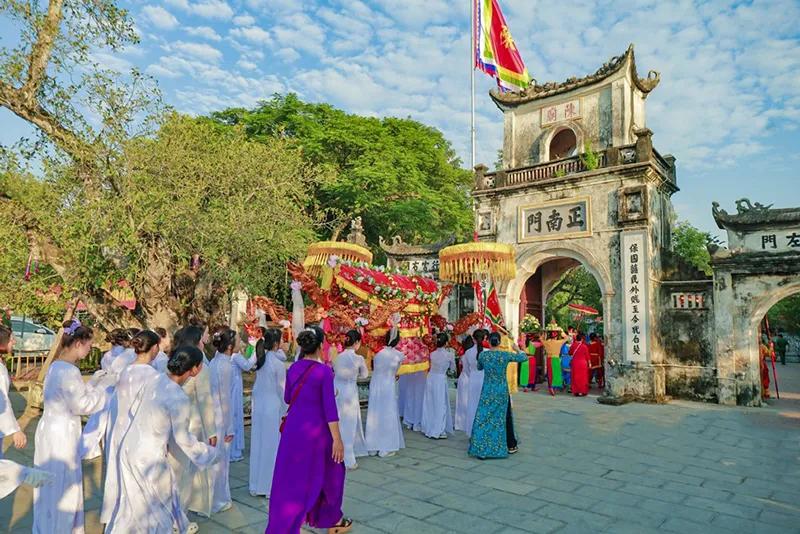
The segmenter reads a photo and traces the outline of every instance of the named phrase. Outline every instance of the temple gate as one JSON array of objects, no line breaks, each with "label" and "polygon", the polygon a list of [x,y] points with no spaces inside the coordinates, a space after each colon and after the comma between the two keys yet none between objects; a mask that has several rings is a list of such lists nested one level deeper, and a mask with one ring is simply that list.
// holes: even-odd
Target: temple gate
[{"label": "temple gate", "polygon": [[677,191],[675,157],[659,155],[652,142],[653,133],[646,127],[645,100],[659,82],[659,74],[651,71],[646,79],[638,77],[632,45],[625,53],[610,60],[593,75],[560,83],[534,84],[520,93],[491,93],[491,98],[504,114],[504,168],[493,173],[481,164],[475,168],[476,229],[480,239],[516,246],[518,278],[500,285],[499,291],[506,321],[515,332],[522,312],[542,314],[548,291],[567,270],[581,264],[594,275],[603,293],[608,383],[612,394],[648,398],[662,398],[666,392],[665,349],[659,331],[664,256],[669,253],[671,223],[674,217],[671,196]]}]

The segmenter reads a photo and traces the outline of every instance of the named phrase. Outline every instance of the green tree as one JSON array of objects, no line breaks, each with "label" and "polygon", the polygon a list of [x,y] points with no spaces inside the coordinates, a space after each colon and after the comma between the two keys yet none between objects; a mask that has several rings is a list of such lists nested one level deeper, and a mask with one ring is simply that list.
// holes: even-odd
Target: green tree
[{"label": "green tree", "polygon": [[712,273],[710,265],[710,255],[707,249],[707,245],[719,243],[717,238],[711,236],[710,232],[703,232],[699,230],[687,221],[678,221],[675,226],[672,236],[672,243],[674,252],[702,271],[709,275]]},{"label": "green tree", "polygon": [[584,328],[586,325],[579,325],[573,319],[573,314],[568,306],[573,303],[585,305],[597,309],[601,317],[603,313],[603,299],[600,287],[594,276],[583,265],[569,270],[558,280],[548,294],[545,313],[547,322],[555,318],[556,322],[563,327],[567,325]]},{"label": "green tree", "polygon": [[[0,255],[0,315],[6,310],[9,315],[26,315],[43,324],[53,327],[57,326],[62,317],[71,292],[64,288],[62,278],[47,264],[39,265],[37,270],[34,263],[32,276],[29,281],[25,281],[25,272],[29,257],[29,252],[25,234],[17,225],[12,214],[5,210],[0,210],[0,241],[3,251]],[[6,177],[0,174],[0,185],[6,181]]]},{"label": "green tree", "polygon": [[499,171],[504,169],[504,151],[502,148],[497,151],[497,155],[495,163],[495,171]]},{"label": "green tree", "polygon": [[261,142],[276,138],[291,138],[299,143],[307,161],[327,167],[335,173],[335,179],[320,184],[314,195],[319,209],[325,216],[325,228],[320,237],[338,239],[353,217],[361,216],[368,241],[377,245],[379,235],[386,237],[400,235],[408,242],[434,241],[454,232],[466,238],[474,225],[469,196],[471,173],[460,168],[460,162],[450,144],[439,131],[413,120],[393,118],[379,119],[348,114],[327,104],[304,103],[294,94],[276,96],[252,110],[230,109],[212,114],[213,119],[223,126],[243,125],[248,136]]},{"label": "green tree", "polygon": [[768,318],[770,323],[770,327],[773,332],[777,329],[795,334],[800,333],[800,292],[782,300],[772,307],[768,313]]},{"label": "green tree", "polygon": [[[172,114],[154,136],[129,141],[123,152],[126,170],[115,177],[114,188],[89,198],[84,187],[77,186],[69,166],[54,168],[43,179],[12,173],[7,183],[7,193],[14,207],[26,213],[36,213],[35,226],[24,229],[33,233],[32,242],[36,256],[43,258],[67,283],[87,293],[89,309],[111,324],[174,325],[189,314],[206,318],[225,309],[228,290],[234,286],[271,294],[279,293],[285,281],[285,261],[302,257],[308,244],[314,237],[314,222],[304,209],[311,201],[308,193],[321,176],[303,160],[293,141],[277,139],[258,143],[247,140],[239,128],[222,132],[205,121]],[[99,293],[107,297],[109,283],[127,279],[139,304],[131,315],[93,297]],[[199,269],[192,262],[196,254],[200,261]]]},{"label": "green tree", "polygon": [[[19,248],[20,236],[43,268],[53,270],[62,285],[76,291],[103,325],[171,326],[189,314],[209,319],[212,312],[224,311],[227,291],[236,286],[255,291],[275,291],[283,281],[285,259],[302,257],[305,244],[314,237],[315,226],[306,209],[315,204],[309,194],[325,176],[304,160],[296,143],[290,139],[248,140],[240,128],[226,128],[165,112],[153,81],[135,71],[124,75],[101,69],[90,57],[98,49],[118,50],[136,41],[132,20],[113,0],[26,2],[0,0],[0,8],[21,33],[17,47],[0,49],[0,104],[39,129],[40,144],[19,143],[15,151],[6,151],[0,190],[0,209],[11,223],[6,236]],[[138,305],[132,312],[120,307],[108,288],[122,278],[129,281]],[[1,265],[12,288],[35,288],[19,283],[20,258],[28,257],[25,250]],[[27,172],[27,158],[40,158],[36,177]],[[195,254],[202,262],[196,271],[191,263]]]}]

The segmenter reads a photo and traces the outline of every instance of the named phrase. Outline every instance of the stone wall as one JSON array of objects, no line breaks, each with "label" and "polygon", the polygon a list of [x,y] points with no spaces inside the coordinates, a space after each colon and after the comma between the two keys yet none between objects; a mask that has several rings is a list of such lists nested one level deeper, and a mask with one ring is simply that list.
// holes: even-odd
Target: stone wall
[{"label": "stone wall", "polygon": [[713,310],[709,307],[705,309],[671,309],[671,297],[674,292],[683,293],[707,293],[706,302],[710,305],[712,284],[708,282],[679,284],[665,284],[661,286],[661,311],[657,335],[663,339],[665,382],[666,393],[669,397],[710,402],[717,402],[717,385],[715,367],[715,343]]}]

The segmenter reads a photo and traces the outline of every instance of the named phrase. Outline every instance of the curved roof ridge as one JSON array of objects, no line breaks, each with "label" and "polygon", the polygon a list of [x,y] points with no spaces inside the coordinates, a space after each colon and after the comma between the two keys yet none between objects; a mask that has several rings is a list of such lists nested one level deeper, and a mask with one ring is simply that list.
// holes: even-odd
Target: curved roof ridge
[{"label": "curved roof ridge", "polygon": [[513,106],[537,100],[564,93],[600,82],[618,72],[626,65],[630,65],[633,82],[639,90],[643,92],[645,96],[654,89],[660,81],[660,73],[653,70],[648,72],[647,78],[640,78],[637,71],[634,53],[634,46],[632,43],[622,55],[614,56],[605,63],[594,73],[582,78],[572,77],[563,82],[547,82],[540,86],[536,79],[532,79],[532,84],[519,92],[500,92],[495,89],[490,91],[490,95],[496,104]]}]

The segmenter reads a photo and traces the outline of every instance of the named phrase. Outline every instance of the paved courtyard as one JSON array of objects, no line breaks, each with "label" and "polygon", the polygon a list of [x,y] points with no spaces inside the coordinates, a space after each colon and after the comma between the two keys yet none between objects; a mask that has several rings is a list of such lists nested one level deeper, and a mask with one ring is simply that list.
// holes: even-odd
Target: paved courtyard
[{"label": "paved courtyard", "polygon": [[[348,474],[344,512],[356,520],[355,534],[380,533],[436,534],[453,533],[659,533],[800,533],[800,363],[780,368],[783,399],[771,407],[759,409],[721,408],[715,405],[680,402],[663,405],[630,404],[619,408],[600,405],[593,397],[578,399],[562,395],[552,398],[543,392],[514,395],[516,419],[521,439],[520,452],[507,460],[481,461],[467,457],[467,437],[463,434],[437,442],[406,430],[406,449],[393,459],[361,458],[359,469]],[[234,509],[200,522],[202,533],[262,533],[267,521],[267,500],[250,497],[247,490],[248,464],[243,462],[230,466]],[[30,532],[32,521],[32,490],[23,488],[0,502],[0,532]],[[100,466],[96,461],[84,465],[88,534],[103,532],[97,518],[101,501]],[[28,423],[29,445],[21,453],[9,448],[7,457],[31,465],[35,418]],[[18,396],[14,400],[20,414],[24,404]]]}]

